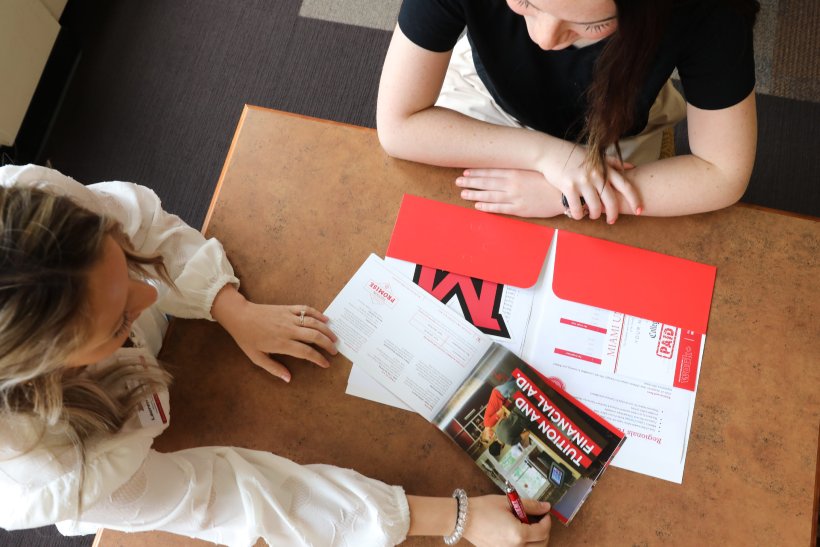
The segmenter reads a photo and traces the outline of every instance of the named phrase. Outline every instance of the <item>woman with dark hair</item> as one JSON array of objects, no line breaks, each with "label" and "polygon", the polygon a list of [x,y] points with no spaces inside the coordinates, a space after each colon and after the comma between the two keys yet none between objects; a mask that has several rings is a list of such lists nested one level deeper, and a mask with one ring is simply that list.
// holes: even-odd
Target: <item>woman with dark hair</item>
[{"label": "woman with dark hair", "polygon": [[[612,224],[621,213],[672,216],[713,210],[731,205],[743,196],[754,162],[756,138],[752,28],[759,5],[753,0],[404,0],[382,72],[377,109],[378,134],[385,151],[396,157],[437,165],[468,168],[455,180],[463,198],[474,202],[478,210],[532,217],[550,217],[563,213],[575,219],[605,217]],[[686,116],[691,154],[660,159],[662,132]],[[685,102],[669,79],[677,69],[686,98]]]},{"label": "woman with dark hair", "polygon": [[[166,314],[219,321],[253,362],[288,382],[290,372],[268,354],[289,354],[325,367],[330,364],[322,352],[336,354],[335,339],[322,312],[305,305],[260,305],[247,301],[237,290],[238,282],[218,240],[208,239],[162,209],[155,193],[144,187],[119,181],[84,186],[55,171],[36,166],[0,167],[0,499],[0,527],[10,530],[56,524],[64,534],[89,534],[101,526],[126,531],[163,530],[232,546],[251,546],[260,538],[273,545],[394,545],[410,535],[443,535],[451,544],[463,537],[478,545],[546,545],[551,519],[532,525],[521,524],[509,509],[505,495],[470,498],[459,488],[450,499],[405,495],[404,490],[331,465],[302,465],[266,452],[228,447],[202,447],[170,453],[152,451],[152,440],[168,426],[169,406],[167,387],[170,378],[156,358],[167,324]],[[550,505],[525,499],[526,511],[543,516]]]}]

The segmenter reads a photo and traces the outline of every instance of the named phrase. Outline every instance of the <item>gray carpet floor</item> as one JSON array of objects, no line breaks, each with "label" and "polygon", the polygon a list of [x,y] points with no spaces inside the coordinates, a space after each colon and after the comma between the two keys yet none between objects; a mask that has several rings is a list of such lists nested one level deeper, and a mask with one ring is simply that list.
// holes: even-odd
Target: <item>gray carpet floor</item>
[{"label": "gray carpet floor", "polygon": [[[373,128],[379,74],[400,0],[348,0],[333,2],[315,0],[70,0],[61,23],[79,38],[83,51],[43,155],[58,169],[85,183],[116,179],[137,182],[154,188],[168,208],[196,227],[202,223],[244,103],[248,103]],[[820,2],[805,0],[765,0],[756,33],[760,138],[756,167],[744,202],[820,217],[820,58]],[[0,545],[33,547],[90,545],[93,537],[63,538],[51,527],[22,533],[0,532]],[[686,150],[685,130],[677,129],[677,149]]]}]

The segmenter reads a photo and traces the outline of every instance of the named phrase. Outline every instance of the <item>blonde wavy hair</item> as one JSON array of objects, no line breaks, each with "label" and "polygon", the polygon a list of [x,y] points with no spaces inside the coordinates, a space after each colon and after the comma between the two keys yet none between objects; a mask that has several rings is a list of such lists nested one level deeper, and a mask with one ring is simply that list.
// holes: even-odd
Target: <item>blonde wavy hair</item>
[{"label": "blonde wavy hair", "polygon": [[88,270],[101,258],[105,237],[110,235],[123,247],[131,274],[141,278],[157,278],[173,286],[160,256],[143,256],[136,253],[118,223],[83,208],[70,199],[39,188],[11,187],[0,189],[0,415],[24,415],[37,419],[46,428],[63,428],[78,449],[83,462],[86,441],[96,435],[118,431],[148,393],[168,385],[171,376],[162,369],[119,360],[95,371],[65,368],[66,358],[88,338],[90,326],[87,307],[88,295]]}]

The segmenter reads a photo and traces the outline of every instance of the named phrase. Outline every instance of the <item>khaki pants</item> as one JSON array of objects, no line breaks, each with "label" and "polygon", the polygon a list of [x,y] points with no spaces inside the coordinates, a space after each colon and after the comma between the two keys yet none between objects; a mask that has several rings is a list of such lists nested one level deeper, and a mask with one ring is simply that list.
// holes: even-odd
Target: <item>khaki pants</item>
[{"label": "khaki pants", "polygon": [[[526,127],[500,107],[490,94],[478,75],[474,66],[470,44],[465,35],[456,43],[436,105],[459,112],[467,116],[493,124],[514,127]],[[673,86],[670,80],[664,85],[650,110],[647,126],[639,135],[624,138],[619,142],[624,160],[637,165],[657,160],[660,156],[662,136],[665,129],[673,126],[685,117],[686,109],[685,102],[680,94]],[[610,152],[614,154],[614,147]]]}]

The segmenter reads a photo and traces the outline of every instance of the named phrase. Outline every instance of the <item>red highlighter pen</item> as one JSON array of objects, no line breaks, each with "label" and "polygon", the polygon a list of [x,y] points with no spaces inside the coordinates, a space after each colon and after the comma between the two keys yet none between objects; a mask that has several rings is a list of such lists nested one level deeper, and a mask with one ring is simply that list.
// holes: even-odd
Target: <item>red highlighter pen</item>
[{"label": "red highlighter pen", "polygon": [[513,486],[509,481],[505,481],[505,491],[512,510],[521,523],[528,524],[530,523],[526,513],[524,510],[521,498]]}]

